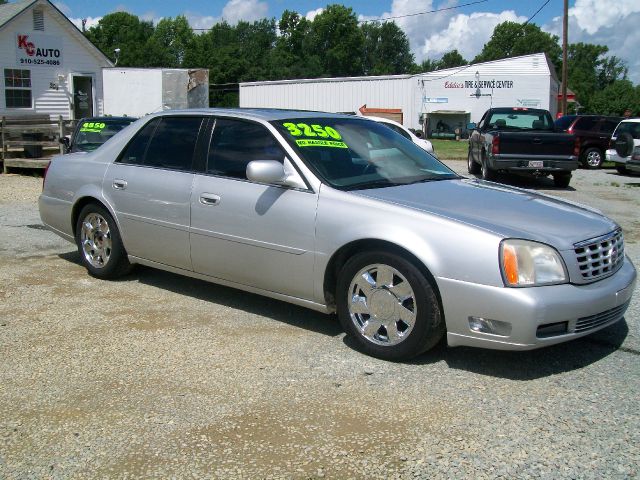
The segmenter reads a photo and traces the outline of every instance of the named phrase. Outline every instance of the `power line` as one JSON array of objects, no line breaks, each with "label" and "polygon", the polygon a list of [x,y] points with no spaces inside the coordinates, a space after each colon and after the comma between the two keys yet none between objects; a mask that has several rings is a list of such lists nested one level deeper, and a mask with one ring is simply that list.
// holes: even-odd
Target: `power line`
[{"label": "power line", "polygon": [[[485,3],[489,0],[479,0],[472,2],[450,7],[436,9],[428,11],[414,13],[410,14],[388,17],[376,19],[365,20],[359,21],[359,23],[380,22],[385,22],[391,20],[410,17],[427,14],[457,9],[464,7],[482,3]],[[551,0],[547,0],[547,2]]]},{"label": "power line", "polygon": [[546,5],[550,2],[550,0],[546,0],[538,10],[530,17],[523,23],[523,26],[528,24]]}]

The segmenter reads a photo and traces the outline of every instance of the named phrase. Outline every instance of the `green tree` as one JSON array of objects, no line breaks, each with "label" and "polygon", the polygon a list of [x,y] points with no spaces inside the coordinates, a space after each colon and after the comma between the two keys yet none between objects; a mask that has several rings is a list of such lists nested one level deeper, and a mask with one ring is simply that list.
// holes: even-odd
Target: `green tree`
[{"label": "green tree", "polygon": [[120,51],[117,64],[121,66],[140,67],[153,66],[163,63],[163,58],[156,57],[162,53],[151,40],[154,30],[152,22],[141,21],[137,16],[124,12],[117,12],[103,16],[96,26],[92,27],[86,32],[86,36],[112,60],[117,60],[114,51],[117,47]]},{"label": "green tree", "polygon": [[163,53],[165,66],[177,68],[182,66],[185,58],[186,52],[194,47],[194,33],[185,16],[178,16],[174,19],[170,18],[164,18],[157,23],[152,38],[164,51]]},{"label": "green tree", "polygon": [[409,42],[404,32],[393,22],[385,22],[381,24],[375,23],[365,23],[360,27],[364,36],[363,55],[363,74],[370,75],[401,74],[410,72],[414,64],[414,58],[410,50]]},{"label": "green tree", "polygon": [[631,109],[633,115],[640,115],[640,86],[634,87],[632,83],[628,80],[615,80],[604,88],[595,92],[589,101],[590,110],[595,113],[607,115],[613,115],[622,116],[624,112],[627,108]]},{"label": "green tree", "polygon": [[272,70],[272,77],[279,79],[285,78],[290,79],[318,76],[323,72],[317,57],[312,58],[305,49],[305,39],[310,33],[312,23],[294,11],[285,10],[278,24],[279,36],[273,49],[271,62]]},{"label": "green tree", "polygon": [[305,39],[303,47],[311,63],[321,65],[321,75],[332,77],[362,75],[363,71],[363,63],[361,54],[364,44],[364,35],[358,25],[357,17],[352,9],[336,4],[326,6],[325,10],[314,18],[311,27],[310,33]]},{"label": "green tree", "polygon": [[506,21],[496,26],[490,39],[483,47],[482,51],[476,56],[472,63],[483,62],[524,55],[543,52],[547,54],[558,72],[562,69],[562,50],[558,42],[558,37],[542,31],[537,25],[530,23],[524,25],[520,23]]},{"label": "green tree", "polygon": [[463,66],[468,64],[468,61],[464,59],[460,53],[455,49],[444,54],[440,61],[437,62],[440,70],[450,68],[458,67]]}]

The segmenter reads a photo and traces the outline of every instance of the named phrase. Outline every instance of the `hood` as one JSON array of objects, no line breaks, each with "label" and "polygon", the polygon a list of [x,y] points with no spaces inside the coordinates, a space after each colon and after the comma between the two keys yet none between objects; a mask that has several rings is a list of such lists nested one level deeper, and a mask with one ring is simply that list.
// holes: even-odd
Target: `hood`
[{"label": "hood", "polygon": [[617,228],[617,224],[597,211],[584,206],[567,202],[557,198],[530,191],[473,179],[459,179],[436,181],[384,188],[355,191],[351,193],[374,199],[407,207],[472,225],[495,233],[504,237],[529,239],[549,244],[560,250],[572,249],[575,243],[603,235]]}]

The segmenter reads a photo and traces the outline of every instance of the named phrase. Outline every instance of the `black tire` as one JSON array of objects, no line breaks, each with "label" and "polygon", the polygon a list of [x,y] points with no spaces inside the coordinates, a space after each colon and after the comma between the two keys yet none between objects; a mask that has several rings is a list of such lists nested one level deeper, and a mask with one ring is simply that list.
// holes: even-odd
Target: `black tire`
[{"label": "black tire", "polygon": [[585,150],[582,154],[582,164],[584,168],[591,169],[600,169],[604,160],[604,155],[602,151],[598,148],[594,147],[590,147]]},{"label": "black tire", "polygon": [[630,172],[626,167],[624,164],[616,164],[616,168],[617,172],[624,175],[628,175]]},{"label": "black tire", "polygon": [[[400,255],[383,251],[372,251],[357,254],[348,260],[339,274],[336,296],[338,317],[345,331],[353,340],[357,348],[364,353],[382,359],[394,361],[408,360],[433,347],[442,339],[445,331],[445,323],[435,288],[419,269]],[[370,285],[364,281],[363,268],[368,272],[374,272],[376,285],[372,285],[367,295],[360,288],[360,284]],[[379,272],[385,269],[394,273],[389,278],[393,280],[386,285],[378,285]],[[362,306],[368,313],[352,313],[350,307],[357,305]],[[364,301],[353,304],[354,292],[364,295]],[[367,338],[366,330],[370,323],[374,324]],[[407,311],[411,319],[405,323]],[[392,335],[389,329],[394,329],[396,333]],[[405,297],[407,290],[412,294]]]},{"label": "black tire", "polygon": [[557,174],[553,174],[553,179],[555,187],[562,188],[566,188],[569,186],[572,175],[571,173],[559,173]]},{"label": "black tire", "polygon": [[469,148],[468,153],[468,160],[467,158],[468,165],[468,172],[471,174],[475,174],[473,175],[480,173],[481,169],[479,164],[473,160],[472,155],[471,148]]},{"label": "black tire", "polygon": [[[86,267],[90,275],[103,279],[114,279],[125,275],[131,271],[132,266],[128,260],[117,226],[112,216],[103,206],[92,203],[82,208],[77,220],[75,237],[82,264]],[[94,224],[102,225],[95,229]],[[84,227],[85,223],[91,227]],[[105,220],[103,224],[99,219]]]},{"label": "black tire", "polygon": [[488,181],[494,181],[496,178],[496,172],[489,167],[486,157],[483,157],[482,161],[481,170],[482,179]]},{"label": "black tire", "polygon": [[619,156],[623,158],[627,157],[631,155],[634,148],[634,141],[633,136],[629,133],[625,132],[617,135],[616,139],[613,143],[614,148]]}]

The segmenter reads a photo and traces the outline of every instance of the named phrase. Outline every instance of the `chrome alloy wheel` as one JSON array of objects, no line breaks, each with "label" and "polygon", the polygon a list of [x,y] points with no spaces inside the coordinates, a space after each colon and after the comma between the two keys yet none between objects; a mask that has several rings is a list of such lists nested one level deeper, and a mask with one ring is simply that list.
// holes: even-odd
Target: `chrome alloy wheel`
[{"label": "chrome alloy wheel", "polygon": [[85,258],[89,264],[96,268],[104,268],[107,264],[111,255],[112,249],[112,242],[109,225],[105,218],[98,213],[92,212],[85,217],[82,223],[80,238],[83,253]]},{"label": "chrome alloy wheel", "polygon": [[594,149],[593,149],[588,152],[586,158],[587,165],[593,168],[596,168],[600,166],[602,162],[602,155],[598,150]]},{"label": "chrome alloy wheel", "polygon": [[354,277],[349,288],[349,299],[348,306],[350,318],[362,336],[372,343],[383,346],[390,346],[399,344],[409,336],[416,322],[416,303],[415,294],[411,286],[404,276],[393,267],[383,264],[373,264],[363,268]]}]

